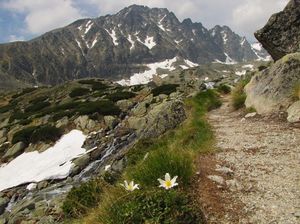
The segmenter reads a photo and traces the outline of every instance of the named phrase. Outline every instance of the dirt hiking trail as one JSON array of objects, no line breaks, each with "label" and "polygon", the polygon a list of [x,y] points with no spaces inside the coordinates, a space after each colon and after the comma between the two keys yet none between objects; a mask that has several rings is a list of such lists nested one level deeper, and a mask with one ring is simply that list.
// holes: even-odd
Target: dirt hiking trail
[{"label": "dirt hiking trail", "polygon": [[213,128],[215,133],[218,151],[212,154],[199,157],[199,172],[198,189],[199,199],[208,222],[217,224],[226,223],[291,224],[300,223],[300,129],[279,120],[257,116],[244,118],[244,113],[240,111],[233,111],[230,105],[230,99],[226,97],[221,108],[210,112],[208,116],[209,122]]}]

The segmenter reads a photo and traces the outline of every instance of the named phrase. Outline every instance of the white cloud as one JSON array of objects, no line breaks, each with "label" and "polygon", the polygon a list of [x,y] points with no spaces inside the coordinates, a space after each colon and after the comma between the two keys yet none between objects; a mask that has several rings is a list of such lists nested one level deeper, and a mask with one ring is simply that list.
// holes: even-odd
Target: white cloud
[{"label": "white cloud", "polygon": [[179,19],[190,18],[195,22],[202,22],[205,27],[210,28],[215,25],[227,25],[233,29],[236,33],[247,37],[253,40],[253,33],[264,25],[272,14],[283,9],[289,0],[198,0],[121,0],[32,0],[5,0],[7,1],[1,6],[14,12],[25,13],[25,21],[28,33],[35,34],[39,34],[55,28],[64,26],[86,15],[89,18],[88,11],[92,9],[94,14],[100,15],[113,14],[125,7],[133,4],[144,5],[151,7],[162,7],[174,12]]},{"label": "white cloud", "polygon": [[23,36],[11,35],[9,35],[9,39],[8,37],[9,42],[22,41],[26,40],[25,39]]},{"label": "white cloud", "polygon": [[27,31],[32,34],[40,34],[44,32],[48,31],[52,29],[67,25],[77,19],[82,17],[80,10],[74,7],[72,0],[10,0],[2,4],[2,7],[7,9],[13,12],[21,13],[25,13],[25,20]]}]

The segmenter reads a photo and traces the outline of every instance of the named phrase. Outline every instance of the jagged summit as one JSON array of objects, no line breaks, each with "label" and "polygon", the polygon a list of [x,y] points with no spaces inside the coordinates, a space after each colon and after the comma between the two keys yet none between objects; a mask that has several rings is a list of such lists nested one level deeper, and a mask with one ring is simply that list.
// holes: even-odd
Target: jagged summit
[{"label": "jagged summit", "polygon": [[195,64],[209,63],[211,62],[232,63],[260,59],[255,53],[246,39],[237,35],[228,27],[217,26],[209,31],[200,22],[194,22],[190,19],[186,19],[180,22],[174,13],[165,8],[150,8],[146,6],[132,5],[114,14],[91,19],[81,19],[65,27],[50,31],[39,37],[27,42],[20,42],[0,45],[0,62],[6,66],[2,66],[0,70],[1,80],[12,79],[35,85],[44,84],[54,85],[69,80],[87,77],[99,77],[120,80],[145,69],[144,65],[169,60],[175,58],[189,61]]}]

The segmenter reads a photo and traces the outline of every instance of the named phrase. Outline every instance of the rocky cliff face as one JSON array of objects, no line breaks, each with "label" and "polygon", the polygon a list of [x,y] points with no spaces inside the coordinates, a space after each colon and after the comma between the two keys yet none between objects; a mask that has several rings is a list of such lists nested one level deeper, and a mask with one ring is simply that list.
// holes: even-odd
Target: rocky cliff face
[{"label": "rocky cliff face", "polygon": [[128,77],[132,74],[146,70],[143,65],[177,57],[196,63],[204,63],[216,61],[224,62],[245,61],[259,59],[245,38],[240,37],[232,32],[228,27],[216,27],[209,31],[200,23],[193,23],[189,18],[180,22],[173,13],[165,9],[155,8],[133,5],[122,10],[114,15],[108,15],[93,19],[83,19],[75,22],[66,27],[54,30],[28,42],[18,42],[0,45],[0,73],[18,82],[36,85],[45,84],[55,85],[67,81],[87,77],[99,77],[119,80]]},{"label": "rocky cliff face", "polygon": [[267,24],[260,30],[255,33],[256,38],[261,42],[263,46],[270,54],[275,61],[283,57],[284,55],[295,52],[300,50],[300,0],[291,0],[282,12],[272,15]]},{"label": "rocky cliff face", "polygon": [[277,61],[268,68],[256,74],[245,88],[247,94],[247,98],[245,103],[247,107],[253,107],[261,114],[267,114],[282,111],[288,113],[288,121],[293,122],[300,122],[300,117],[298,114],[300,103],[295,101],[299,100],[298,92],[300,76],[300,55],[299,51],[300,35],[300,0],[291,0],[283,11],[272,16],[269,20],[266,26],[255,34],[257,38],[267,50],[273,58]]}]

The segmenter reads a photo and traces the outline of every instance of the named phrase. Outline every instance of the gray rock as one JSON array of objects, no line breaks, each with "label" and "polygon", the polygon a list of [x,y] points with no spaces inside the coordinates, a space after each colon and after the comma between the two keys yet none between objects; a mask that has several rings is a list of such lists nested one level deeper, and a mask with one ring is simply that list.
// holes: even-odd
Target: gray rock
[{"label": "gray rock", "polygon": [[146,103],[147,102],[142,102],[138,104],[132,111],[134,116],[142,116],[147,112]]},{"label": "gray rock", "polygon": [[105,124],[106,125],[111,129],[113,129],[117,124],[118,123],[116,118],[112,116],[104,116],[104,120]]},{"label": "gray rock", "polygon": [[230,174],[228,175],[233,174],[233,170],[227,167],[217,167],[216,171],[219,172],[223,173],[224,174]]},{"label": "gray rock", "polygon": [[286,111],[287,109],[293,102],[291,95],[294,90],[295,86],[300,80],[300,53],[294,53],[286,56],[279,60],[273,65],[269,68],[262,71],[256,74],[246,86],[245,89],[247,96],[245,103],[246,107],[251,107],[255,108],[258,114],[269,114],[275,112],[282,111]]},{"label": "gray rock", "polygon": [[92,130],[96,125],[95,121],[92,120],[86,115],[82,116],[80,116],[76,119],[74,121],[75,124],[77,128],[78,128],[82,130]]},{"label": "gray rock", "polygon": [[287,111],[288,115],[287,119],[289,121],[287,122],[293,123],[300,122],[300,100],[296,102],[289,107]]},{"label": "gray rock", "polygon": [[72,169],[71,174],[72,175],[76,174],[88,165],[90,160],[90,156],[87,154],[84,155],[78,158],[73,161],[74,165]]},{"label": "gray rock", "polygon": [[68,117],[63,117],[63,118],[57,121],[55,126],[58,128],[65,126],[69,123],[69,121]]},{"label": "gray rock", "polygon": [[116,104],[122,111],[126,111],[130,109],[134,104],[132,101],[128,100],[119,100],[121,101],[117,101]]},{"label": "gray rock", "polygon": [[258,114],[255,112],[251,113],[249,113],[245,115],[245,118],[251,118],[256,116]]},{"label": "gray rock", "polygon": [[208,178],[213,181],[221,185],[225,184],[224,183],[224,178],[220,176],[214,175],[209,175]]},{"label": "gray rock", "polygon": [[16,157],[22,153],[26,147],[26,144],[22,142],[19,142],[14,145],[7,151],[3,157],[3,159],[8,159],[14,157]]},{"label": "gray rock", "polygon": [[8,221],[4,218],[0,218],[0,224],[6,224],[7,222]]},{"label": "gray rock", "polygon": [[300,50],[300,38],[300,17],[299,19],[300,11],[300,0],[290,0],[290,1],[284,10],[276,14],[272,15],[267,24],[260,30],[255,33],[255,37],[261,42],[263,46],[270,54],[274,60],[278,60],[287,54],[296,52]]},{"label": "gray rock", "polygon": [[42,181],[37,184],[37,189],[40,190],[46,188],[48,185],[48,181]]},{"label": "gray rock", "polygon": [[8,132],[6,128],[2,129],[0,131],[0,138],[2,138],[6,136]]},{"label": "gray rock", "polygon": [[0,215],[4,213],[5,209],[8,204],[10,200],[6,197],[0,197]]},{"label": "gray rock", "polygon": [[137,130],[139,132],[141,132],[146,126],[147,122],[146,118],[142,117],[133,117],[135,116],[128,118],[128,126],[129,128]]},{"label": "gray rock", "polygon": [[230,190],[231,191],[241,190],[242,188],[241,186],[236,179],[231,179],[233,180],[226,180],[226,184]]}]

